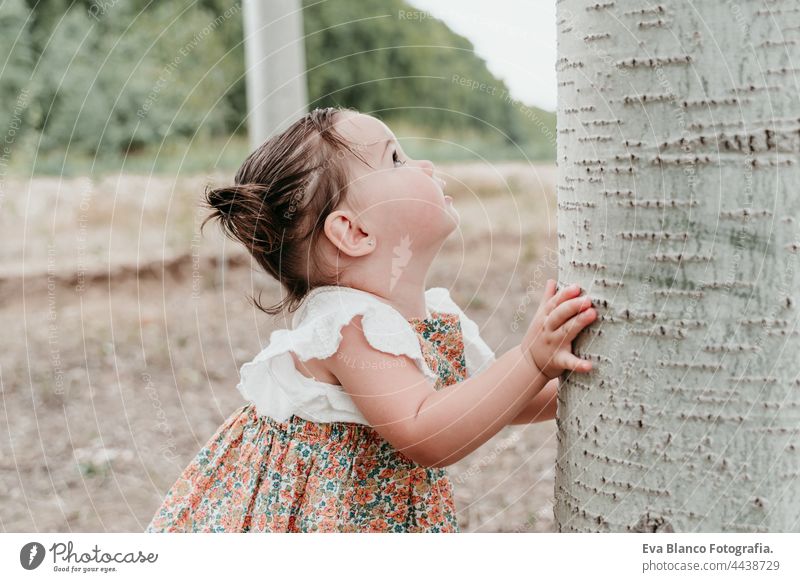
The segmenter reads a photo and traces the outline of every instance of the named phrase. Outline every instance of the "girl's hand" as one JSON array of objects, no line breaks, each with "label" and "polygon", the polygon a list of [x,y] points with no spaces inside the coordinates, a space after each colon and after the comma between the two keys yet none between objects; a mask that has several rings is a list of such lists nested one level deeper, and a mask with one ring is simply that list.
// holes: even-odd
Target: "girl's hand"
[{"label": "girl's hand", "polygon": [[577,358],[572,352],[572,342],[579,332],[592,323],[596,318],[597,313],[588,297],[580,297],[580,287],[576,285],[569,286],[556,293],[556,282],[548,279],[541,303],[521,343],[522,350],[529,362],[533,364],[549,379],[557,378],[563,371],[568,370],[585,373],[591,371],[592,365],[590,361]]}]

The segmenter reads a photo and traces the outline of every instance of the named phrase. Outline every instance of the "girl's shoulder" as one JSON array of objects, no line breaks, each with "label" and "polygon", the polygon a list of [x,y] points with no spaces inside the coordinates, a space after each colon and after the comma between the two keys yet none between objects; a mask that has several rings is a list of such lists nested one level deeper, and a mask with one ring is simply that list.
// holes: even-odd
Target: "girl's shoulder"
[{"label": "girl's shoulder", "polygon": [[334,354],[341,339],[341,329],[352,321],[354,317],[361,315],[362,330],[369,343],[376,349],[397,355],[403,354],[416,356],[419,350],[418,341],[408,321],[398,311],[369,292],[342,286],[324,286],[316,288],[309,292],[293,315],[291,332],[297,332],[299,336],[310,335],[315,338],[315,355],[309,357],[324,359]]},{"label": "girl's shoulder", "polygon": [[[406,319],[399,312],[370,293],[353,288],[337,286],[317,287],[308,294],[294,315],[292,323],[295,328],[306,326],[314,327],[334,340],[327,343],[339,345],[335,338],[341,339],[339,330],[357,314],[361,314],[363,331],[369,343],[377,349],[397,355],[404,354],[413,356],[423,371],[427,370],[419,350],[419,340]],[[482,371],[495,360],[495,353],[482,338],[480,327],[459,307],[446,287],[432,287],[425,291],[426,305],[429,312],[450,313],[458,316],[462,333],[467,371],[470,376]],[[335,347],[330,347],[324,352],[329,356],[335,352]]]},{"label": "girl's shoulder", "polygon": [[[304,322],[309,325],[340,328],[339,321],[349,322],[355,315],[360,313],[365,316],[363,320],[364,332],[372,346],[391,353],[406,353],[419,343],[416,337],[411,331],[407,320],[391,306],[381,301],[370,293],[349,287],[337,286],[317,287],[308,294],[294,315],[292,323],[294,328]],[[480,327],[459,307],[446,287],[432,287],[425,291],[426,305],[429,312],[458,314],[463,338],[468,374],[473,375],[481,371],[495,360],[495,353],[482,338]],[[402,339],[405,346],[405,352],[397,351],[401,346],[395,344]]]},{"label": "girl's shoulder", "polygon": [[292,329],[286,333],[295,335],[293,343],[304,346],[294,352],[303,360],[314,358],[322,360],[335,354],[342,339],[341,330],[357,316],[361,316],[361,330],[367,341],[374,349],[393,355],[405,355],[411,359],[428,379],[435,382],[437,378],[426,362],[416,333],[406,318],[393,307],[368,292],[346,286],[324,286],[313,289],[304,299],[292,317]]},{"label": "girl's shoulder", "polygon": [[319,325],[327,322],[331,319],[340,319],[348,316],[353,317],[354,313],[367,309],[371,314],[380,315],[387,325],[391,325],[399,317],[402,321],[403,317],[390,306],[376,298],[373,294],[350,287],[330,285],[313,288],[304,298],[293,314],[291,321],[291,326],[293,330],[303,325]]}]

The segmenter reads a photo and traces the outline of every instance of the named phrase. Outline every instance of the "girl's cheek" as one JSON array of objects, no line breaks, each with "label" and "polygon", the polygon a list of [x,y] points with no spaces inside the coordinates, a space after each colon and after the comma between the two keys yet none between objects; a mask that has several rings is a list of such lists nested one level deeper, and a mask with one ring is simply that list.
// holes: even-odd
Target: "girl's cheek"
[{"label": "girl's cheek", "polygon": [[402,233],[415,232],[426,229],[430,224],[431,216],[435,211],[430,202],[414,197],[407,197],[407,198],[387,207],[389,222],[391,226],[387,225],[390,228]]},{"label": "girl's cheek", "polygon": [[424,214],[426,208],[430,209],[430,205],[416,198],[409,195],[405,195],[397,198],[381,206],[381,222],[385,223],[387,229],[405,230],[409,230],[413,223],[425,220]]},{"label": "girl's cheek", "polygon": [[431,206],[438,207],[442,205],[443,196],[435,185],[429,180],[419,180],[415,182],[414,188],[415,196],[416,197],[428,205],[428,210],[434,210]]}]

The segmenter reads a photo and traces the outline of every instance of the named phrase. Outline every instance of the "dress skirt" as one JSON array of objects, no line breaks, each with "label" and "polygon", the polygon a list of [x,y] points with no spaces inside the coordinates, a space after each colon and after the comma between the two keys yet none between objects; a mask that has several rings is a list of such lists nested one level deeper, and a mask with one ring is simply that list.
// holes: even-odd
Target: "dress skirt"
[{"label": "dress skirt", "polygon": [[257,413],[253,403],[248,403],[235,411],[222,425],[186,468],[169,491],[145,532],[458,532],[452,484],[444,468],[423,467],[412,461],[367,425],[346,422],[316,423],[293,415],[283,423]]}]

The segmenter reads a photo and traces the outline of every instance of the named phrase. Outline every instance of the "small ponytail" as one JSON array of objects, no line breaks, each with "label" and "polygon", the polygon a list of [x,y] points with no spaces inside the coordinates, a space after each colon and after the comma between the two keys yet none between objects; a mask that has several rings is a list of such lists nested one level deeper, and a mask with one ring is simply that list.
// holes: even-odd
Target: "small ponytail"
[{"label": "small ponytail", "polygon": [[[263,252],[273,252],[276,242],[274,235],[275,232],[265,205],[267,197],[267,187],[259,184],[245,184],[217,188],[205,187],[205,204],[211,211],[201,225],[201,232],[208,221],[217,220],[223,231],[228,237],[242,242],[251,253],[257,252],[256,246]],[[269,237],[265,240],[260,239],[264,236]]]}]

